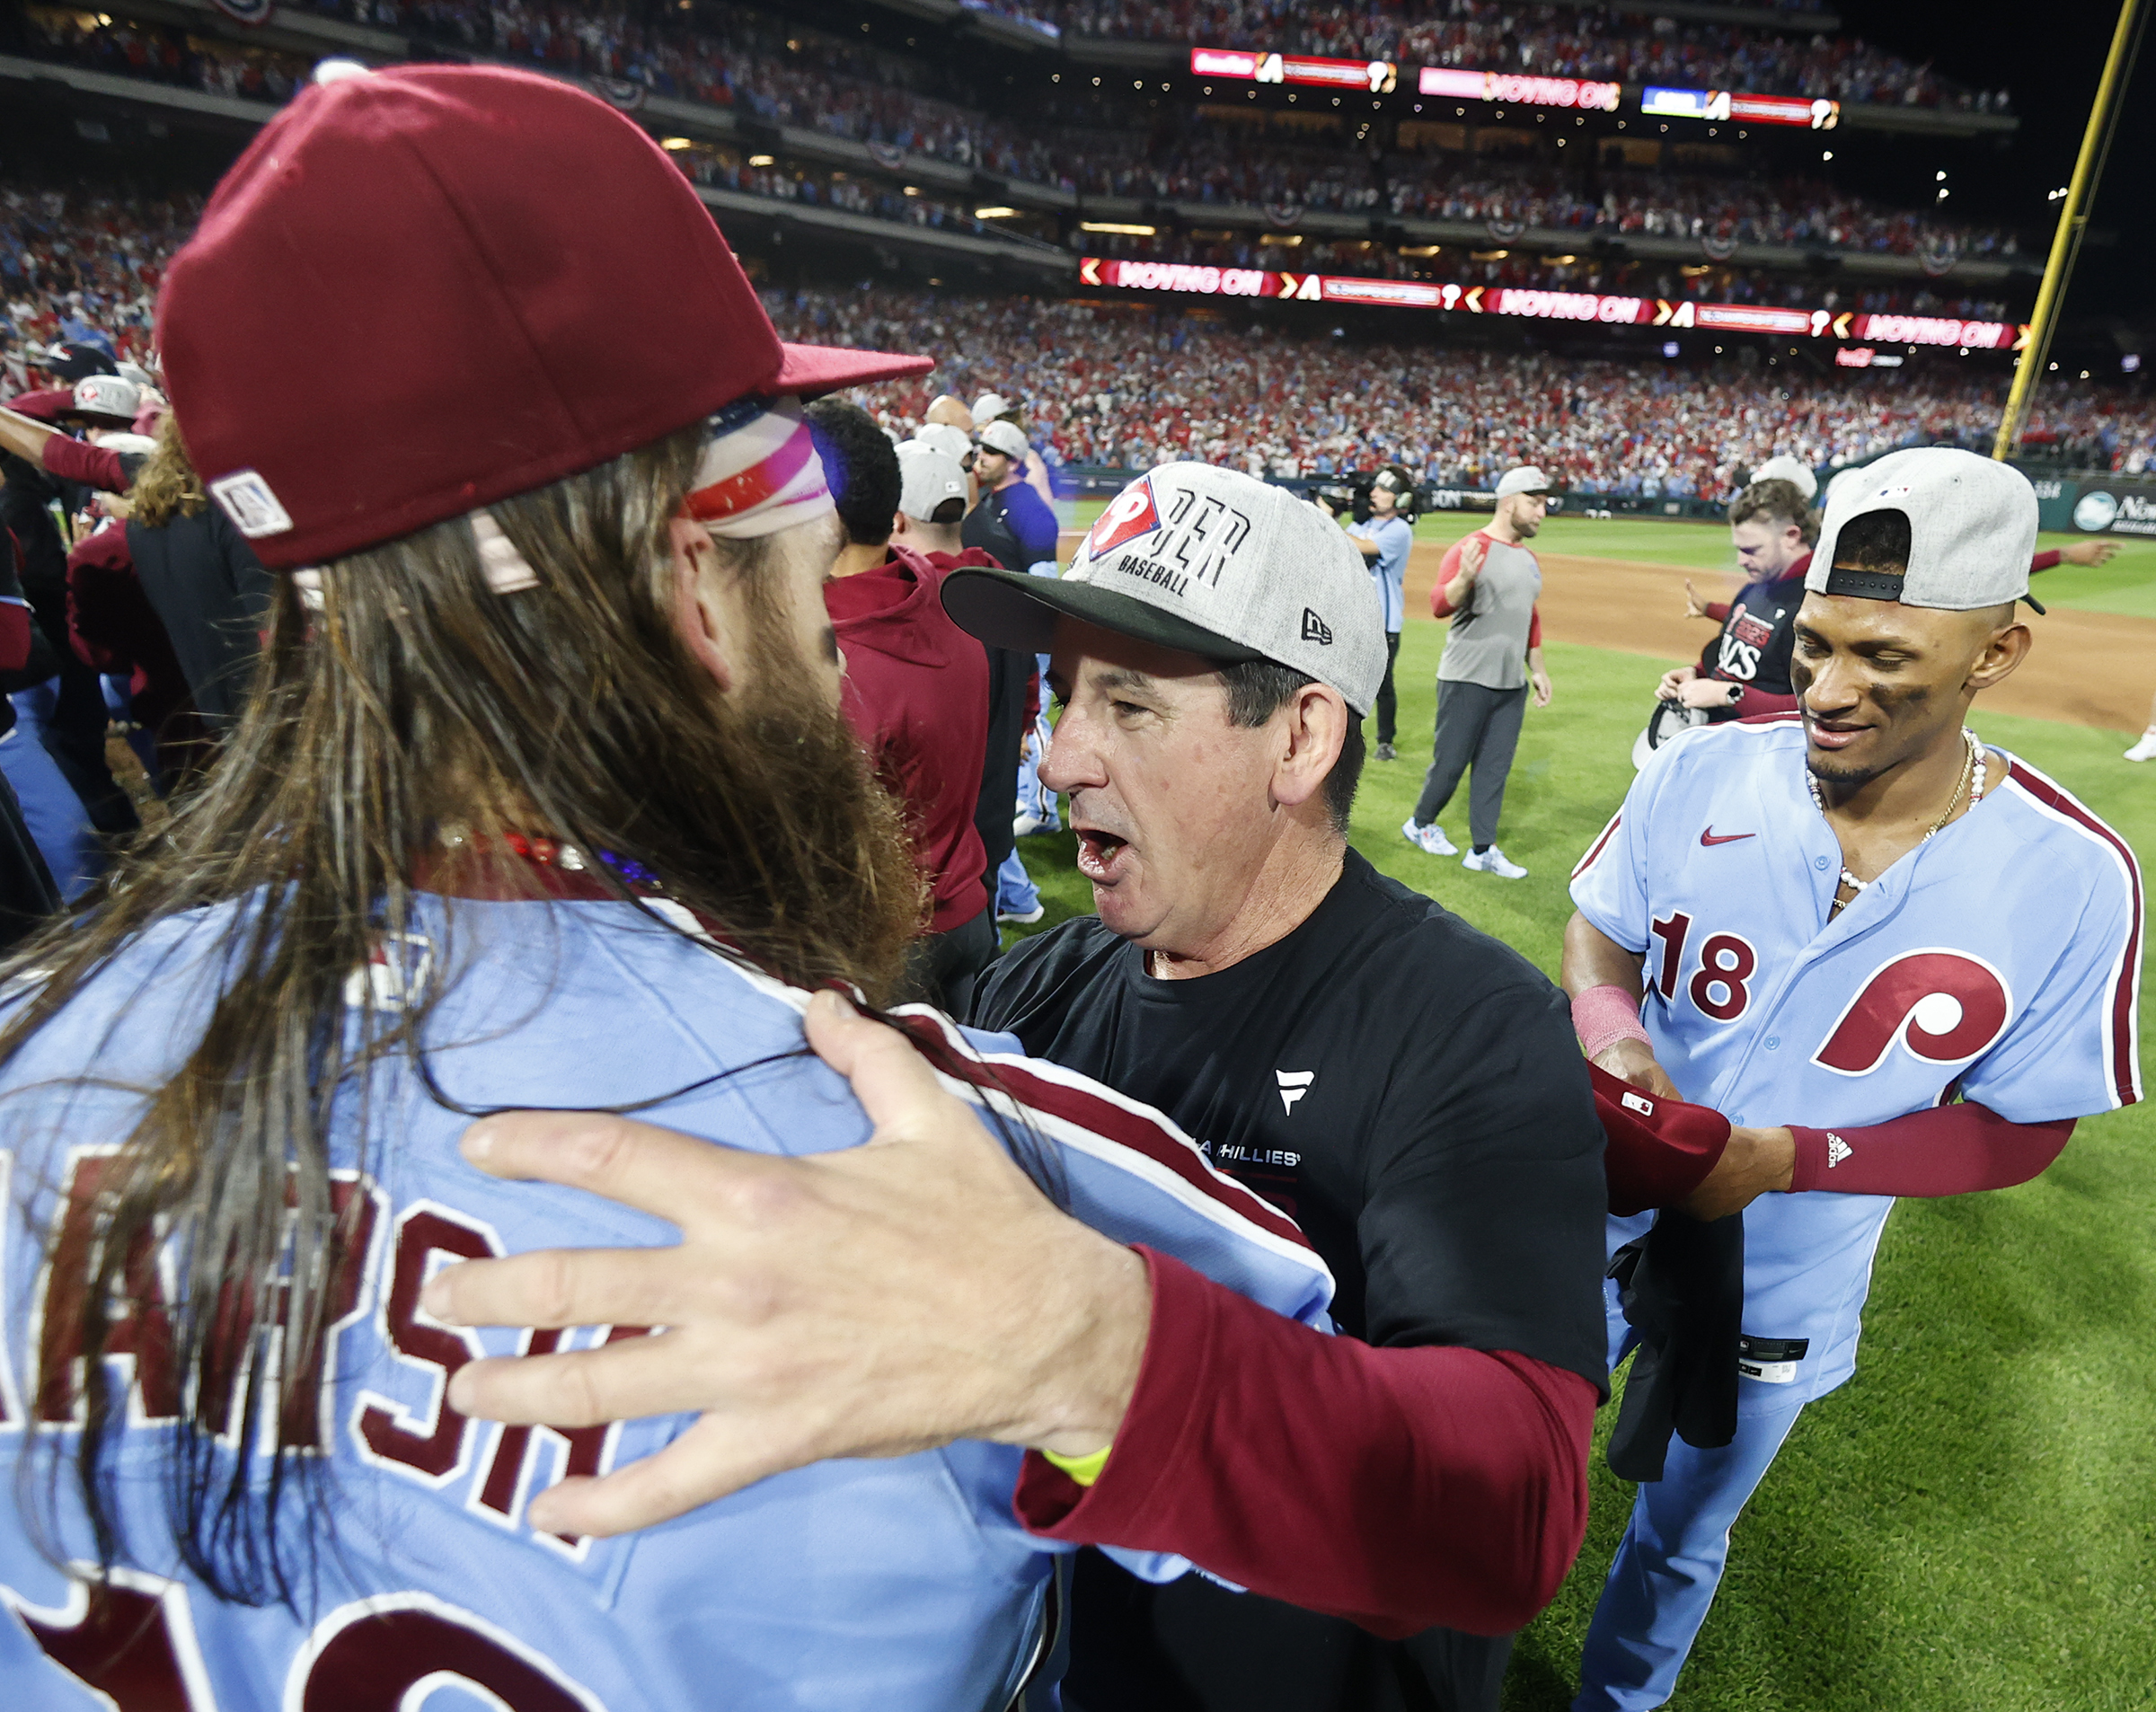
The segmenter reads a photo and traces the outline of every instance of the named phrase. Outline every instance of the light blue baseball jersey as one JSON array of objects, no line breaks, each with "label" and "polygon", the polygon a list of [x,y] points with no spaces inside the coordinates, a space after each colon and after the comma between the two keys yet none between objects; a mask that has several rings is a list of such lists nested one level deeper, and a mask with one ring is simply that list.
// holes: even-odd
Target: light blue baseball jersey
[{"label": "light blue baseball jersey", "polygon": [[1413,531],[1405,520],[1396,516],[1382,519],[1374,516],[1363,523],[1348,525],[1346,531],[1350,536],[1377,544],[1380,555],[1368,565],[1380,595],[1384,631],[1389,634],[1400,632],[1404,623],[1404,569],[1412,547]]},{"label": "light blue baseball jersey", "polygon": [[[2009,755],[2006,775],[1964,816],[1909,852],[1831,918],[1842,856],[1806,783],[1806,738],[1799,718],[1700,728],[1657,753],[1572,877],[1572,898],[1587,921],[1621,947],[1645,953],[1643,1019],[1657,1057],[1683,1095],[1746,1125],[1872,1125],[1942,1102],[1952,1090],[2019,1124],[2090,1116],[2139,1099],[2136,1017],[2143,916],[2140,875],[2127,843],[2057,784]],[[1745,1210],[1745,1334],[1755,1338],[1807,1341],[1806,1355],[1741,1382],[1744,1413],[1779,1409],[1833,1390],[1852,1372],[1860,1311],[1892,1197],[1814,1193],[1763,1195]],[[1611,1220],[1612,1252],[1652,1219]]]},{"label": "light blue baseball jersey", "polygon": [[[781,1475],[667,1524],[616,1540],[567,1540],[535,1531],[524,1519],[531,1496],[570,1472],[596,1473],[653,1452],[692,1424],[686,1416],[572,1433],[470,1422],[443,1406],[447,1377],[474,1355],[583,1346],[641,1331],[471,1332],[439,1326],[417,1306],[425,1277],[455,1260],[550,1246],[670,1243],[672,1226],[588,1195],[487,1178],[455,1152],[468,1117],[438,1103],[400,1062],[377,1076],[362,1169],[356,1102],[340,1107],[334,1162],[364,1236],[330,1292],[339,1319],[313,1443],[326,1455],[338,1526],[319,1593],[303,1612],[220,1603],[176,1562],[157,1477],[180,1401],[148,1303],[121,1332],[131,1421],[115,1466],[128,1543],[115,1611],[86,1621],[84,1586],[40,1555],[13,1500],[26,1432],[66,1452],[81,1406],[63,1335],[48,1349],[40,1309],[53,1276],[85,1269],[66,1225],[140,1106],[113,1083],[155,1084],[173,1070],[207,1019],[228,908],[163,923],[127,949],[0,1076],[9,1186],[0,1384],[0,1678],[11,1712],[78,1712],[114,1704],[83,1681],[124,1651],[125,1707],[395,1712],[450,1684],[438,1707],[825,1712],[995,1712],[1028,1669],[1057,1545],[1029,1536],[1012,1514],[1019,1450],[979,1442],[892,1460],[834,1460]],[[473,902],[428,900],[424,924],[353,980],[350,1002],[395,1008],[427,959],[450,958],[459,977],[430,1024],[431,1068],[446,1098],[467,1108],[619,1105],[663,1097],[640,1116],[733,1147],[790,1155],[859,1144],[870,1128],[848,1087],[805,1049],[800,1015],[808,996],[614,902]],[[1031,1135],[1012,1149],[1077,1216],[1120,1241],[1150,1243],[1286,1314],[1322,1326],[1330,1278],[1286,1220],[1206,1165],[1188,1141],[1145,1108],[937,1020],[947,1042],[1026,1093]],[[92,1556],[79,1510],[64,1498],[57,1512],[65,1555]],[[53,1087],[94,1063],[106,1086]]]}]

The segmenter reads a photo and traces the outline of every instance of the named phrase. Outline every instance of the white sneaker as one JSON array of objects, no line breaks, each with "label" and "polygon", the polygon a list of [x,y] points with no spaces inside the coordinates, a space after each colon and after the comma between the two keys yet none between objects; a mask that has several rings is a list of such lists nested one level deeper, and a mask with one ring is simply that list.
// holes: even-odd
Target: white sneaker
[{"label": "white sneaker", "polygon": [[1021,813],[1013,817],[1013,833],[1016,837],[1025,837],[1047,832],[1061,832],[1060,819],[1051,819]]},{"label": "white sneaker", "polygon": [[1506,858],[1500,848],[1493,844],[1487,851],[1479,854],[1471,850],[1462,859],[1462,867],[1468,869],[1490,873],[1507,879],[1515,879],[1527,877],[1527,870]]},{"label": "white sneaker", "polygon": [[1041,920],[1045,913],[1045,905],[1037,905],[1029,912],[998,910],[994,919],[1000,924],[1029,925]]},{"label": "white sneaker", "polygon": [[2156,731],[2145,731],[2135,744],[2124,752],[2124,758],[2132,762],[2143,762],[2156,759]]},{"label": "white sneaker", "polygon": [[1447,839],[1440,825],[1434,823],[1420,826],[1411,817],[1402,825],[1403,837],[1427,853],[1435,856],[1446,856],[1457,853],[1457,847]]}]

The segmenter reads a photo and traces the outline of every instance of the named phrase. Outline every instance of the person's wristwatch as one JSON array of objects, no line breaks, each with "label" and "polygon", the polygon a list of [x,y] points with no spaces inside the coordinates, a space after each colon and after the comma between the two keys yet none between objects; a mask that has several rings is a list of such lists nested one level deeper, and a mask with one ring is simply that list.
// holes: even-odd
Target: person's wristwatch
[{"label": "person's wristwatch", "polygon": [[1727,705],[1734,707],[1742,701],[1745,687],[1742,683],[1733,683],[1729,685],[1727,700]]}]

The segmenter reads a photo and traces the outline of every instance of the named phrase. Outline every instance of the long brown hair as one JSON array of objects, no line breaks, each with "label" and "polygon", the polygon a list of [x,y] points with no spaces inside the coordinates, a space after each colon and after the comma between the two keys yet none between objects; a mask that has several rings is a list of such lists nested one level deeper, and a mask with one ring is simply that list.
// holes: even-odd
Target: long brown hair
[{"label": "long brown hair", "polygon": [[[415,919],[414,866],[452,819],[491,838],[533,830],[640,865],[763,967],[803,985],[850,980],[879,1000],[919,920],[922,890],[899,819],[837,713],[808,695],[775,654],[749,675],[768,689],[721,694],[677,633],[667,530],[693,473],[702,432],[686,430],[597,469],[490,507],[500,528],[538,575],[538,587],[504,596],[488,587],[470,523],[458,519],[322,568],[319,613],[281,578],[266,657],[245,711],[200,787],[128,855],[103,896],[23,949],[0,973],[36,984],[0,1036],[0,1072],[137,935],[180,913],[225,905],[218,996],[177,1074],[145,1093],[140,1118],[99,1178],[88,1287],[78,1301],[48,1302],[46,1322],[80,1349],[84,1425],[71,1460],[51,1450],[51,1492],[68,1485],[86,1509],[104,1563],[124,1556],[111,1466],[128,1411],[103,1357],[145,1292],[141,1256],[161,1244],[177,1275],[166,1312],[182,1408],[166,1484],[168,1516],[181,1557],[220,1597],[291,1603],[314,1575],[276,1517],[282,1495],[315,1489],[285,1424],[315,1418],[321,1346],[355,1207],[331,1178],[331,1099],[357,1089],[363,1110],[371,1067],[394,1054],[414,1058],[451,971],[442,966],[396,1011],[346,1010],[346,979]],[[721,562],[770,618],[764,543],[720,543]],[[273,1381],[265,1337],[283,1337]],[[588,870],[626,897],[607,867]]]},{"label": "long brown hair", "polygon": [[163,527],[176,517],[199,515],[208,506],[208,493],[186,451],[179,431],[176,415],[168,410],[159,422],[154,448],[137,472],[128,492],[133,507],[129,519],[146,527]]}]

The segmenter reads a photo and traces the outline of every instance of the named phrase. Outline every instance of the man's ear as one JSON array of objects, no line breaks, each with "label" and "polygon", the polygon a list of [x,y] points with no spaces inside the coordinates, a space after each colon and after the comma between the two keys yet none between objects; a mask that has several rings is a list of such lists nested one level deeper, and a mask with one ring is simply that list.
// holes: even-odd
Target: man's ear
[{"label": "man's ear", "polygon": [[1348,719],[1352,718],[1338,692],[1313,683],[1298,690],[1284,709],[1286,747],[1277,763],[1272,784],[1273,799],[1285,807],[1298,807],[1318,796],[1344,748]]},{"label": "man's ear", "polygon": [[714,678],[721,691],[730,690],[734,673],[727,653],[723,613],[716,596],[716,548],[709,533],[695,521],[677,516],[669,522],[670,566],[674,579],[676,624],[685,646]]},{"label": "man's ear", "polygon": [[2014,673],[2033,646],[2033,634],[2026,622],[2017,622],[1997,631],[1977,657],[1964,685],[1972,693],[1990,689]]}]

